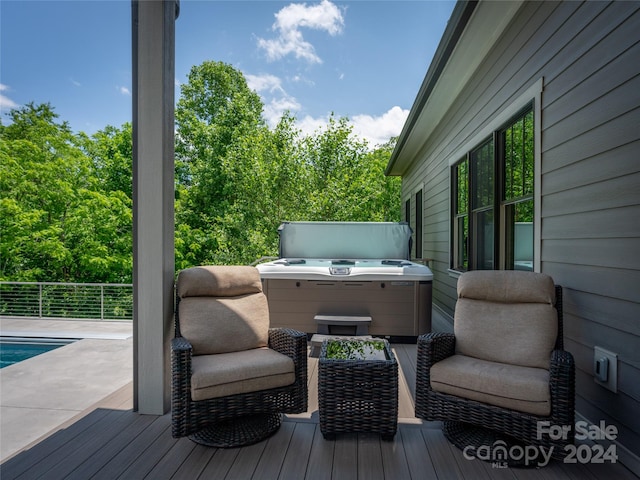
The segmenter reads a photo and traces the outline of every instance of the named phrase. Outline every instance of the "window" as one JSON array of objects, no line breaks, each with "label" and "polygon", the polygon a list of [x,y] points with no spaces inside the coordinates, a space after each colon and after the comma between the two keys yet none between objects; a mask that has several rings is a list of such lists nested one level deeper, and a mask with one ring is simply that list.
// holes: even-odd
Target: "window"
[{"label": "window", "polygon": [[504,259],[505,269],[512,269],[533,271],[534,237],[533,233],[534,215],[534,154],[533,111],[529,110],[522,115],[499,133],[500,145],[503,150],[500,156],[503,160],[504,169],[501,206],[504,217],[504,226],[505,244]]},{"label": "window", "polygon": [[465,271],[469,269],[468,240],[469,235],[468,194],[469,183],[468,174],[468,159],[464,159],[453,167],[453,193],[454,205],[453,209],[454,214],[452,231],[454,248],[453,251],[453,261],[452,268],[456,270]]},{"label": "window", "polygon": [[534,232],[534,158],[533,105],[529,104],[503,127],[484,140],[457,163],[452,166],[452,231],[451,267],[456,270],[506,269],[533,270]]},{"label": "window", "polygon": [[410,217],[411,207],[411,203],[410,199],[407,199],[405,203],[405,222],[406,220],[407,224],[410,224]]},{"label": "window", "polygon": [[422,219],[423,211],[422,192],[421,188],[415,195],[416,204],[415,217],[415,258],[420,259],[422,258]]},{"label": "window", "polygon": [[470,184],[472,188],[471,205],[471,213],[472,237],[475,242],[475,246],[472,250],[472,263],[475,269],[494,269],[495,249],[494,237],[495,221],[495,176],[494,143],[492,138],[470,153]]},{"label": "window", "polygon": [[[407,224],[411,227],[411,200],[410,198],[405,201],[405,220]],[[413,233],[410,242],[409,249],[411,255],[411,253],[413,246]]]}]

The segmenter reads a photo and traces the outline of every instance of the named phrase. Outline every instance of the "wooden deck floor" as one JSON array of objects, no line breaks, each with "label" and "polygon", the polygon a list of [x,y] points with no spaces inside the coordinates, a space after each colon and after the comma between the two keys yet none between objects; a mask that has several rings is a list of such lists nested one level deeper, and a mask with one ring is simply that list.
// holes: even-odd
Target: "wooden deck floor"
[{"label": "wooden deck floor", "polygon": [[317,405],[317,359],[309,359],[309,411],[303,414],[287,416],[280,430],[269,439],[253,446],[235,449],[218,449],[199,446],[187,439],[172,439],[170,431],[170,415],[158,416],[140,415],[132,412],[132,385],[128,386],[113,394],[79,418],[4,462],[0,467],[0,476],[3,480],[16,479],[143,479],[290,479],[344,479],[348,480],[403,479],[600,479],[606,478],[629,479],[637,478],[620,464],[581,465],[552,462],[542,469],[515,469],[493,468],[490,463],[465,459],[461,451],[449,444],[441,432],[439,422],[421,422],[412,415],[415,384],[415,345],[397,345],[393,346],[400,365],[399,429],[393,442],[382,442],[377,435],[356,434],[339,436],[335,441],[325,441],[319,430]]}]

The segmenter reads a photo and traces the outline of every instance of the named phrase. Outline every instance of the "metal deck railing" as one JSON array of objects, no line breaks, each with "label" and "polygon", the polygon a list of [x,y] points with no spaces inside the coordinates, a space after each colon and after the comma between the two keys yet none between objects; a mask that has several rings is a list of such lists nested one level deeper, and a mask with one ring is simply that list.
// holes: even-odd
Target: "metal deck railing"
[{"label": "metal deck railing", "polygon": [[73,283],[39,282],[0,282],[0,317],[24,317],[46,319],[56,319],[60,318],[103,321],[124,320],[133,320],[133,288],[131,284]]}]

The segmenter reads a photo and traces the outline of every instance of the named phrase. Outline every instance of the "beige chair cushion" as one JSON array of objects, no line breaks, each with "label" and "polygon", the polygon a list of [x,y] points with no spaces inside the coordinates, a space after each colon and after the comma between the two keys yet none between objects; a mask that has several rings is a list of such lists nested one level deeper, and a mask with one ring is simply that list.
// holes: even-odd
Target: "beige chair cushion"
[{"label": "beige chair cushion", "polygon": [[430,382],[433,390],[509,409],[541,416],[549,416],[550,410],[549,371],[544,369],[518,366],[486,361],[462,355],[454,355],[433,365],[430,371]]},{"label": "beige chair cushion", "polygon": [[555,305],[555,287],[552,278],[546,274],[530,272],[503,270],[478,271],[465,272],[458,280],[457,287],[458,298],[467,298],[506,303],[541,303]]},{"label": "beige chair cushion", "polygon": [[522,366],[549,369],[550,356],[555,344],[558,332],[557,312],[554,307],[555,299],[555,287],[552,279],[547,275],[529,272],[509,271],[473,271],[463,274],[458,281],[458,298],[455,309],[454,322],[454,331],[456,338],[456,353],[490,361]]},{"label": "beige chair cushion", "polygon": [[192,345],[194,355],[206,355],[233,352],[268,346],[269,315],[267,300],[263,292],[228,298],[204,297],[187,297],[182,299],[179,304],[180,332]]},{"label": "beige chair cushion", "polygon": [[204,296],[228,297],[262,292],[261,279],[257,268],[249,266],[200,266],[186,269],[179,273],[177,281],[177,293],[180,298]]},{"label": "beige chair cushion", "polygon": [[551,355],[557,336],[557,311],[549,304],[505,304],[466,299],[459,299],[456,304],[454,324],[454,332],[456,339],[456,353],[486,360],[529,367],[549,369]]},{"label": "beige chair cushion", "polygon": [[292,359],[276,351],[266,348],[259,348],[245,351],[193,357],[192,362],[191,393],[192,399],[196,401],[275,388],[290,385],[295,382],[294,363]]}]

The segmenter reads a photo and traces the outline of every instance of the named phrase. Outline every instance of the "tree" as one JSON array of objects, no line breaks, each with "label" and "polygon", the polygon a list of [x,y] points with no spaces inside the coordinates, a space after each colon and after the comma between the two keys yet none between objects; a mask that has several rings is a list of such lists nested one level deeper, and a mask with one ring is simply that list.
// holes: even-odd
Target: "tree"
[{"label": "tree", "polygon": [[177,135],[176,265],[178,269],[197,264],[250,263],[263,255],[277,255],[278,239],[277,228],[281,222],[299,220],[370,221],[399,219],[400,180],[384,177],[384,168],[393,148],[392,143],[373,152],[353,135],[347,119],[331,116],[327,127],[305,137],[295,128],[295,119],[286,112],[274,129],[269,129],[262,117],[262,103],[256,93],[249,90],[242,74],[229,65],[217,62],[206,62],[191,70],[188,83],[182,86],[182,94],[176,110]]},{"label": "tree", "polygon": [[401,177],[385,176],[385,170],[397,141],[397,136],[372,151],[366,154],[364,161],[368,171],[360,192],[360,205],[364,208],[363,216],[369,221],[401,221]]},{"label": "tree", "polygon": [[304,140],[304,154],[309,172],[310,181],[308,186],[311,203],[307,216],[309,220],[328,221],[388,221],[399,219],[400,179],[384,177],[384,169],[393,149],[393,141],[372,152],[368,151],[366,144],[353,136],[352,129],[346,118],[335,119],[332,115],[325,130],[317,132]]},{"label": "tree", "polygon": [[[278,227],[282,221],[395,221],[400,219],[400,179],[383,175],[393,148],[395,140],[372,151],[353,135],[347,119],[331,117],[326,127],[303,137],[290,113],[284,113],[277,126],[270,130],[262,116],[263,105],[258,95],[249,89],[242,73],[222,62],[205,62],[191,70],[176,108],[176,153],[175,250],[177,270],[199,264],[247,264],[264,255],[278,254]],[[59,122],[50,104],[30,105],[10,111],[11,125],[0,127],[0,279],[14,280],[130,283],[132,272],[132,125],[107,126],[90,137],[82,133],[74,135],[66,122]]]},{"label": "tree", "polygon": [[176,160],[178,164],[179,180],[185,185],[189,186],[189,196],[183,204],[192,226],[202,226],[224,212],[228,206],[228,198],[231,193],[223,162],[226,152],[236,142],[264,124],[261,116],[262,104],[258,95],[249,89],[243,75],[228,64],[208,61],[192,68],[188,76],[188,83],[181,85],[181,95],[176,108]]},{"label": "tree", "polygon": [[99,186],[103,192],[123,192],[128,198],[132,200],[132,160],[133,156],[132,139],[132,123],[124,123],[121,128],[108,126],[92,135],[90,139],[86,135],[80,134],[83,141],[83,149],[92,161],[94,174],[99,180]]},{"label": "tree", "polygon": [[82,140],[74,135],[66,122],[56,123],[57,116],[49,104],[36,105],[32,104],[9,112],[13,123],[0,129],[0,226],[2,233],[0,240],[0,276],[4,279],[31,281],[123,281],[131,278],[131,203],[126,195],[101,192],[90,161],[81,148]]},{"label": "tree", "polygon": [[[237,251],[242,249],[238,244],[244,237],[243,230],[247,228],[244,209],[238,207],[238,198],[247,192],[239,183],[239,179],[251,170],[252,155],[238,157],[237,152],[246,147],[246,138],[257,138],[264,134],[266,127],[262,117],[262,104],[258,95],[249,89],[243,74],[227,64],[208,61],[191,69],[187,83],[181,86],[181,95],[176,108],[176,154],[178,186],[178,199],[176,213],[177,235],[176,242],[179,249],[176,260],[178,265],[188,262],[203,263],[234,263],[239,261]],[[243,165],[236,165],[233,159],[241,161]]]}]

